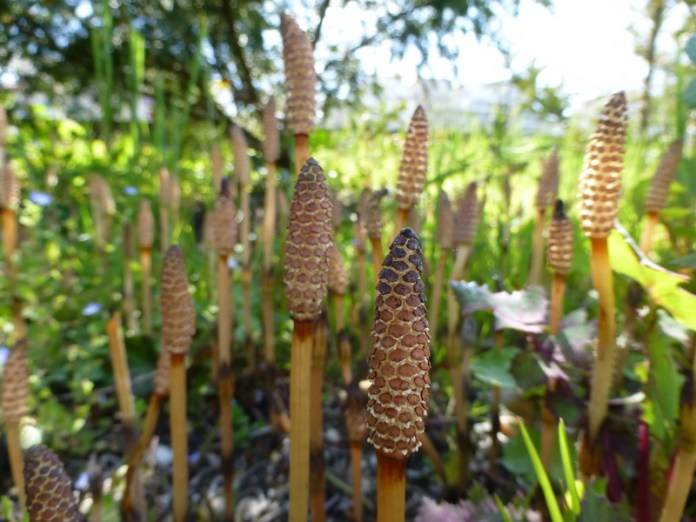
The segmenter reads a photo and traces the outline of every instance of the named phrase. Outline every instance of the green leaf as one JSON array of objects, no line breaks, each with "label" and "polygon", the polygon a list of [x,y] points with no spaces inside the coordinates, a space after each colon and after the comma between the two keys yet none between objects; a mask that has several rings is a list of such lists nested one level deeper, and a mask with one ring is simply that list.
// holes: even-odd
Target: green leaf
[{"label": "green leaf", "polygon": [[580,515],[580,497],[577,490],[574,472],[574,466],[569,448],[565,424],[561,417],[558,426],[559,452],[560,452],[564,475],[567,489],[570,495],[570,511],[576,515]]},{"label": "green leaf", "polygon": [[499,495],[495,495],[494,498],[495,502],[500,514],[503,521],[504,522],[512,522],[512,520],[509,513],[508,513],[507,509],[501,500],[498,496]]},{"label": "green leaf", "polygon": [[514,364],[511,365],[511,372],[515,379],[519,387],[529,393],[532,388],[546,385],[546,375],[541,367],[536,354],[525,350],[518,353],[514,358]]},{"label": "green leaf", "polygon": [[696,108],[696,78],[692,78],[689,82],[684,92],[683,96],[684,100],[690,108]]},{"label": "green leaf", "polygon": [[606,479],[599,479],[589,484],[583,500],[579,522],[629,522],[631,518],[628,508],[625,504],[616,504],[609,501],[606,497],[605,491],[606,487]]},{"label": "green leaf", "polygon": [[648,402],[644,413],[646,422],[650,424],[651,432],[659,441],[673,434],[678,416],[681,389],[684,378],[679,372],[676,364],[673,358],[666,338],[658,332],[654,332],[648,343],[649,356],[651,367],[650,377],[646,387]]},{"label": "green leaf", "polygon": [[687,42],[685,49],[688,56],[692,64],[696,65],[696,35],[692,35]]},{"label": "green leaf", "polygon": [[473,375],[480,380],[488,384],[504,387],[515,387],[516,383],[514,378],[510,372],[510,366],[518,351],[515,347],[506,347],[501,349],[490,349],[476,356],[472,359],[471,368]]},{"label": "green leaf", "polygon": [[685,281],[685,276],[670,271],[654,263],[643,256],[625,230],[619,227],[619,230],[614,230],[609,237],[610,261],[613,270],[629,277],[639,283],[645,289],[656,304],[664,308],[678,321],[683,325],[692,330],[696,330],[696,316],[693,312],[696,308],[696,296],[678,286]]},{"label": "green leaf", "polygon": [[563,518],[556,498],[548,476],[545,470],[538,453],[528,433],[524,423],[520,423],[520,427],[524,443],[533,466],[545,499],[546,503],[552,522],[563,522]]}]

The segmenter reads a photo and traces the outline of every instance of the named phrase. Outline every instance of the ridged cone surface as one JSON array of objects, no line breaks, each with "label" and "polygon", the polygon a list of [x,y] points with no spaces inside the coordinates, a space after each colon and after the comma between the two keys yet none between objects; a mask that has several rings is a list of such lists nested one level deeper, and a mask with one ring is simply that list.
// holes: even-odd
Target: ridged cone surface
[{"label": "ridged cone surface", "polygon": [[358,216],[358,220],[364,223],[367,221],[370,199],[372,195],[372,191],[368,188],[364,188],[360,193],[356,204],[356,208]]},{"label": "ridged cone surface", "polygon": [[138,239],[140,248],[151,248],[154,242],[154,218],[149,200],[140,200],[138,215]]},{"label": "ridged cone surface", "polygon": [[187,354],[195,330],[195,312],[192,298],[188,289],[188,283],[184,259],[182,252],[178,246],[172,246],[167,251],[164,258],[161,276],[161,283],[160,300],[162,323],[162,334],[163,348],[171,354]]},{"label": "ridged cone surface", "polygon": [[24,471],[27,509],[31,522],[76,522],[82,520],[75,497],[74,498],[71,481],[57,455],[43,445],[35,445],[24,452]]},{"label": "ridged cone surface", "polygon": [[572,267],[573,255],[573,229],[563,210],[563,203],[558,199],[555,209],[549,228],[547,255],[548,262],[552,270],[559,275],[565,275],[569,273]]},{"label": "ridged cone surface", "polygon": [[212,143],[210,154],[211,169],[214,191],[219,193],[222,180],[224,174],[224,161],[219,143]]},{"label": "ridged cone surface", "polygon": [[420,447],[420,437],[424,431],[424,422],[427,412],[430,382],[430,335],[425,306],[424,287],[421,277],[423,266],[422,251],[417,236],[408,228],[401,231],[394,240],[386,257],[378,278],[375,318],[372,334],[373,349],[368,359],[369,369],[368,377],[372,382],[368,392],[367,418],[368,430],[368,440],[378,452],[394,458],[405,458]]},{"label": "ridged cone surface", "polygon": [[424,187],[427,170],[428,154],[428,123],[425,111],[422,106],[418,106],[411,119],[406,136],[397,184],[397,192],[396,196],[398,207],[402,209],[408,209],[414,206]]},{"label": "ridged cone surface", "polygon": [[280,142],[277,118],[276,117],[276,107],[275,100],[272,96],[264,107],[262,118],[264,136],[263,149],[264,158],[266,162],[275,162],[278,158],[280,154]]},{"label": "ridged cone surface", "polygon": [[340,295],[345,295],[347,291],[349,283],[349,277],[340,252],[334,244],[329,251],[329,269],[328,288],[334,293]]},{"label": "ridged cone surface", "polygon": [[212,224],[213,240],[215,247],[219,255],[230,255],[234,248],[237,238],[237,225],[235,217],[236,213],[234,203],[227,195],[221,194],[216,199],[214,208],[212,212]]},{"label": "ridged cone surface", "polygon": [[236,125],[233,125],[231,132],[231,138],[233,146],[234,156],[234,166],[235,174],[240,184],[244,185],[249,183],[250,163],[248,153],[248,148],[246,138],[242,129]]},{"label": "ridged cone surface", "polygon": [[583,169],[579,183],[580,201],[579,215],[582,228],[588,238],[605,238],[611,232],[618,209],[618,201],[621,191],[621,179],[623,167],[627,119],[625,94],[621,92],[613,95],[602,111],[598,124],[587,145]]},{"label": "ridged cone surface", "polygon": [[4,367],[2,387],[2,411],[5,422],[19,422],[28,412],[28,408],[27,404],[29,393],[28,380],[27,353],[24,343],[19,343],[11,352]]},{"label": "ridged cone surface", "polygon": [[453,238],[454,216],[451,202],[446,192],[441,191],[439,195],[437,232],[438,242],[441,249],[449,249],[453,247]]},{"label": "ridged cone surface", "polygon": [[162,350],[158,358],[157,365],[154,376],[154,393],[163,397],[168,395],[170,386],[170,378],[171,356],[166,350]]},{"label": "ridged cone surface", "polygon": [[678,166],[682,156],[683,144],[683,140],[676,140],[670,146],[662,158],[649,187],[646,196],[645,208],[647,212],[658,212],[664,207],[667,197],[670,185],[675,177]]},{"label": "ridged cone surface", "polygon": [[453,222],[453,244],[456,246],[467,245],[471,245],[475,238],[478,227],[480,216],[480,211],[476,192],[477,186],[476,182],[471,182],[467,187],[466,191],[459,198],[457,207]]},{"label": "ridged cone surface", "polygon": [[281,33],[283,45],[283,54],[285,73],[285,87],[287,99],[287,121],[295,134],[309,134],[314,126],[315,114],[315,106],[316,76],[314,65],[313,48],[307,35],[290,15],[281,14]]},{"label": "ridged cone surface", "polygon": [[287,240],[286,238],[284,265],[284,285],[290,315],[297,320],[312,320],[319,316],[322,302],[326,295],[327,290],[329,266],[329,251],[332,245],[332,203],[321,166],[311,157],[302,168],[299,174],[290,208]]},{"label": "ridged cone surface", "polygon": [[14,169],[11,162],[8,162],[3,165],[0,165],[0,207],[16,210],[19,206],[20,196],[20,186],[19,181],[14,172]]},{"label": "ridged cone surface", "polygon": [[168,208],[171,204],[171,175],[167,168],[162,167],[159,171],[159,197],[160,205]]},{"label": "ridged cone surface", "polygon": [[366,225],[368,236],[373,239],[381,239],[383,227],[381,205],[381,199],[384,192],[377,191],[373,191],[368,200],[367,208]]},{"label": "ridged cone surface", "polygon": [[545,159],[541,176],[539,182],[536,199],[536,207],[540,209],[545,209],[553,204],[557,196],[559,181],[559,159],[556,149]]}]

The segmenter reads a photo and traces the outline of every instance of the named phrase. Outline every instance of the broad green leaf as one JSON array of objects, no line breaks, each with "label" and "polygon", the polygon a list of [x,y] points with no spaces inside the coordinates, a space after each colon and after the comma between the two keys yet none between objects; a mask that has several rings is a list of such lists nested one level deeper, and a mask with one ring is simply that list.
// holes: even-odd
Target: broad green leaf
[{"label": "broad green leaf", "polygon": [[474,357],[471,363],[471,370],[474,376],[480,380],[488,384],[504,387],[515,387],[516,383],[514,378],[510,372],[510,366],[512,361],[518,352],[518,350],[512,347],[506,347],[501,349],[494,348],[486,351]]},{"label": "broad green leaf", "polygon": [[678,415],[681,389],[684,378],[679,372],[671,354],[669,346],[664,336],[656,332],[649,338],[648,347],[651,366],[649,378],[646,388],[648,399],[645,411],[645,418],[651,427],[651,432],[657,439],[662,440],[674,431]]},{"label": "broad green leaf", "polygon": [[683,95],[684,100],[690,108],[696,108],[696,78],[692,78],[687,86]]},{"label": "broad green leaf", "polygon": [[523,440],[541,488],[543,493],[552,522],[563,522],[563,518],[554,492],[549,479],[534,444],[531,439],[523,422],[519,424]]},{"label": "broad green leaf", "polygon": [[692,35],[687,42],[685,49],[688,56],[692,64],[696,65],[696,35]]},{"label": "broad green leaf", "polygon": [[696,296],[678,286],[684,282],[684,276],[670,271],[644,258],[639,257],[637,247],[630,245],[626,238],[627,234],[614,230],[609,238],[610,260],[613,270],[629,277],[639,283],[645,289],[656,304],[664,308],[679,322],[692,330],[696,330]]},{"label": "broad green leaf", "polygon": [[605,491],[606,487],[606,479],[599,479],[589,484],[586,490],[582,504],[579,522],[629,522],[631,518],[627,505],[621,503],[617,504],[610,502],[606,497]]}]

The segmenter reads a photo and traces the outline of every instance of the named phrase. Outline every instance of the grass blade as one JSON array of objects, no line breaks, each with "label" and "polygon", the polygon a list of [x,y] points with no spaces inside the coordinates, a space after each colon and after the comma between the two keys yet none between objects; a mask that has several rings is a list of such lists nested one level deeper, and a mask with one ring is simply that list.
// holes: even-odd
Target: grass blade
[{"label": "grass blade", "polygon": [[508,513],[507,509],[498,496],[499,495],[495,495],[494,498],[497,507],[500,513],[501,518],[503,522],[512,522],[512,520],[509,513]]},{"label": "grass blade", "polygon": [[523,439],[525,445],[544,496],[546,503],[552,522],[564,522],[560,509],[548,476],[544,468],[538,453],[524,424],[520,422],[520,427]]},{"label": "grass blade", "polygon": [[572,512],[576,516],[580,514],[580,498],[577,490],[575,478],[573,470],[573,465],[570,453],[565,426],[563,419],[559,419],[558,429],[559,449],[561,457],[562,465],[567,488],[570,494],[570,508]]}]

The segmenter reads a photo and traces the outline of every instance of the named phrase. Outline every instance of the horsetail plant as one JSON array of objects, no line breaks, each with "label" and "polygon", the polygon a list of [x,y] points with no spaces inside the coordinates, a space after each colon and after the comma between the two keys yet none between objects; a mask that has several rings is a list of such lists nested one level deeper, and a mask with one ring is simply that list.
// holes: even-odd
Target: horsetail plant
[{"label": "horsetail plant", "polygon": [[262,228],[263,257],[262,294],[262,316],[264,335],[264,359],[267,364],[272,364],[275,360],[273,316],[273,249],[277,215],[276,186],[276,162],[280,153],[280,145],[275,102],[275,98],[270,98],[263,110],[263,130],[264,134],[263,153],[266,166],[266,174],[263,221]]},{"label": "horsetail plant", "polygon": [[[559,333],[563,309],[563,305],[567,274],[569,273],[572,265],[573,251],[573,231],[572,226],[565,214],[563,201],[558,199],[555,204],[552,218],[549,229],[547,256],[548,263],[553,274],[552,282],[549,327],[549,331],[553,336]],[[550,465],[556,432],[557,423],[555,417],[549,408],[545,405],[542,412],[541,459],[546,468]],[[555,379],[550,378],[547,384],[547,395],[555,389]]]},{"label": "horsetail plant", "polygon": [[160,302],[162,321],[162,347],[170,354],[170,427],[173,458],[173,519],[177,522],[184,522],[188,508],[188,456],[186,402],[186,358],[195,330],[195,312],[192,298],[189,292],[184,258],[181,249],[176,245],[169,248],[164,257],[161,278]]},{"label": "horsetail plant", "polygon": [[385,192],[381,191],[373,191],[370,195],[367,206],[366,225],[367,235],[370,241],[372,249],[372,258],[375,278],[377,278],[381,267],[384,255],[382,245],[382,227],[383,227],[380,202]]},{"label": "horsetail plant", "polygon": [[453,232],[454,218],[452,206],[446,191],[441,191],[439,195],[437,227],[437,239],[440,250],[440,254],[437,259],[430,303],[429,318],[429,323],[434,332],[437,332],[437,328],[442,298],[442,289],[444,280],[445,267],[449,251],[453,248]]},{"label": "horsetail plant", "polygon": [[162,252],[166,252],[169,246],[171,226],[170,225],[170,216],[172,197],[172,185],[171,174],[167,168],[163,167],[159,169],[159,214],[160,236],[160,245]]},{"label": "horsetail plant", "polygon": [[325,468],[323,434],[323,414],[322,403],[328,335],[328,322],[326,312],[322,311],[314,326],[315,332],[311,363],[311,393],[309,401],[310,419],[310,509],[312,521],[322,522],[326,520],[325,507]]},{"label": "horsetail plant", "polygon": [[405,466],[407,457],[418,450],[421,445],[420,436],[424,433],[430,384],[430,334],[427,320],[422,276],[423,264],[422,252],[418,238],[411,229],[407,228],[399,232],[390,247],[379,276],[375,309],[375,319],[372,331],[373,348],[368,360],[371,385],[368,391],[367,418],[367,438],[377,451],[377,522],[399,522],[405,519]]},{"label": "horsetail plant", "polygon": [[542,271],[544,255],[544,239],[543,235],[545,226],[546,212],[547,208],[551,206],[556,198],[558,190],[559,176],[559,161],[556,149],[546,158],[543,164],[542,174],[539,180],[538,188],[535,200],[535,220],[533,236],[532,255],[531,267],[528,282],[529,285],[541,285],[542,281]]},{"label": "horsetail plant", "polygon": [[17,268],[15,258],[18,242],[18,228],[17,211],[19,207],[20,199],[20,185],[11,162],[7,161],[3,164],[0,163],[0,210],[2,214],[2,240],[3,250],[8,278],[12,288],[15,281]]},{"label": "horsetail plant", "polygon": [[23,470],[24,466],[20,438],[20,421],[28,412],[27,400],[29,395],[26,340],[22,340],[15,345],[4,367],[2,393],[2,408],[6,433],[11,475],[18,493],[21,509],[24,510],[26,505],[25,498],[25,488]]},{"label": "horsetail plant", "polygon": [[419,105],[414,112],[410,121],[405,140],[397,185],[397,210],[395,231],[399,231],[408,223],[411,212],[423,190],[427,171],[428,153],[428,123],[426,113],[423,107]]},{"label": "horsetail plant", "polygon": [[152,248],[154,241],[154,218],[149,200],[140,200],[139,210],[137,219],[138,223],[138,238],[141,269],[142,298],[143,302],[142,307],[143,331],[150,336],[152,332],[152,298],[151,281],[152,259]]},{"label": "horsetail plant", "polygon": [[289,125],[295,137],[295,165],[298,173],[309,157],[309,151],[308,136],[313,128],[315,120],[315,107],[316,75],[314,65],[313,47],[307,35],[298,25],[292,16],[284,13],[281,16],[281,33],[283,45],[283,55],[285,75],[285,88],[287,100],[287,117]]},{"label": "horsetail plant", "polygon": [[665,204],[669,190],[669,187],[674,179],[681,159],[683,148],[683,141],[680,138],[671,144],[661,160],[653,177],[649,188],[646,194],[645,205],[646,216],[644,228],[641,237],[641,250],[647,255],[651,253],[654,232],[659,219],[659,214]]},{"label": "horsetail plant", "polygon": [[134,279],[131,264],[133,256],[134,235],[132,223],[128,220],[124,225],[122,234],[123,256],[123,309],[126,325],[129,332],[135,332],[137,328],[137,323],[135,315]]},{"label": "horsetail plant", "polygon": [[341,253],[334,244],[329,252],[329,265],[328,288],[334,304],[335,326],[336,332],[339,336],[343,331],[345,327],[345,297],[347,293],[349,284],[348,275]]},{"label": "horsetail plant", "polygon": [[24,451],[24,479],[26,486],[27,511],[32,522],[81,522],[83,519],[78,509],[78,505],[72,489],[72,484],[58,456],[44,445],[36,445]]},{"label": "horsetail plant", "polygon": [[217,373],[216,377],[220,412],[220,422],[225,504],[225,517],[230,520],[234,517],[233,496],[232,486],[233,482],[232,452],[233,448],[232,412],[231,407],[233,388],[231,361],[231,353],[233,314],[231,297],[229,259],[236,243],[236,225],[234,204],[227,194],[227,180],[222,183],[223,189],[217,198],[213,212],[213,238],[218,257],[218,286],[217,290],[218,304]]},{"label": "horsetail plant", "polygon": [[310,415],[306,402],[313,392],[311,385],[311,368],[312,352],[315,342],[315,322],[321,314],[323,301],[327,292],[329,264],[328,254],[332,244],[332,205],[322,169],[314,159],[310,158],[300,171],[291,203],[284,259],[284,283],[289,312],[294,322],[291,351],[290,380],[290,522],[305,522],[308,516]]},{"label": "horsetail plant", "polygon": [[[589,411],[589,434],[584,457],[588,457],[587,451],[593,443],[606,416],[614,366],[615,346],[615,311],[613,283],[607,239],[613,227],[618,208],[618,201],[620,193],[627,119],[626,112],[626,99],[623,91],[613,95],[602,111],[598,124],[588,143],[579,186],[580,198],[580,222],[584,233],[591,241],[591,271],[593,283],[599,295],[598,337],[591,379]],[[585,465],[584,473],[589,476],[593,474],[591,466]],[[581,465],[589,462],[594,459],[581,458]]]}]

